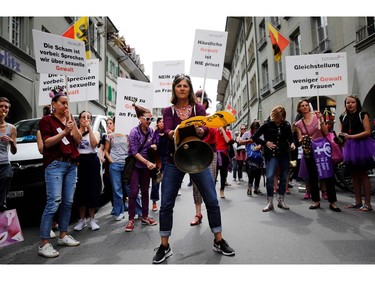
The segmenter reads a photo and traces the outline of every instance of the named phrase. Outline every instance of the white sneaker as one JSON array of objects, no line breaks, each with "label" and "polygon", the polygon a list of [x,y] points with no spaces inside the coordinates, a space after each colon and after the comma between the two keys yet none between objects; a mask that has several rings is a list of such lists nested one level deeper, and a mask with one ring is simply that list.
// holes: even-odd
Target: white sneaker
[{"label": "white sneaker", "polygon": [[55,250],[51,244],[49,243],[48,243],[43,246],[44,247],[39,246],[38,250],[38,254],[44,257],[51,258],[53,258],[59,256],[59,252]]},{"label": "white sneaker", "polygon": [[80,242],[76,240],[70,235],[65,235],[62,239],[58,238],[58,245],[67,246],[71,246],[71,247],[80,245]]},{"label": "white sneaker", "polygon": [[55,232],[51,229],[50,233],[50,237],[51,239],[56,238],[56,236]]},{"label": "white sneaker", "polygon": [[76,226],[74,228],[75,231],[80,231],[84,228],[87,227],[87,223],[85,217],[84,219],[80,219]]},{"label": "white sneaker", "polygon": [[181,196],[182,195],[181,191],[181,187],[178,191],[178,196]]},{"label": "white sneaker", "polygon": [[125,218],[125,213],[122,213],[116,217],[116,221],[120,221]]},{"label": "white sneaker", "polygon": [[90,218],[89,222],[88,220],[88,225],[90,229],[94,231],[100,229],[99,225],[97,224],[97,220],[96,220],[92,218]]}]

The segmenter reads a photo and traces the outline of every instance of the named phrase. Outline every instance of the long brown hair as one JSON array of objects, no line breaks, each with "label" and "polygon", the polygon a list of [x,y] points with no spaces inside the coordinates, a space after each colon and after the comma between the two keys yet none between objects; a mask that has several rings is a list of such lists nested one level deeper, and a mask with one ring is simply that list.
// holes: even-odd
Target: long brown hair
[{"label": "long brown hair", "polygon": [[183,80],[185,80],[188,84],[190,89],[188,99],[189,105],[193,106],[194,105],[196,104],[196,99],[193,88],[191,80],[189,76],[185,74],[177,74],[174,79],[173,81],[172,88],[172,95],[171,100],[170,98],[171,103],[175,105],[177,102],[177,97],[175,91],[175,86],[180,82]]}]

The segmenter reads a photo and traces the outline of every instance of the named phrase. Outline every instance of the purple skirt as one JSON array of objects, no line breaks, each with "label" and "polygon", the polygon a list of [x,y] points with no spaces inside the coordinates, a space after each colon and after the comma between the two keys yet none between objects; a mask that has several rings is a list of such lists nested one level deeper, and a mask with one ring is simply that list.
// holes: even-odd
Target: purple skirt
[{"label": "purple skirt", "polygon": [[368,138],[362,139],[356,140],[358,139],[348,139],[345,143],[343,150],[343,157],[346,168],[347,167],[354,170],[367,170],[375,167],[375,140],[369,137]]}]

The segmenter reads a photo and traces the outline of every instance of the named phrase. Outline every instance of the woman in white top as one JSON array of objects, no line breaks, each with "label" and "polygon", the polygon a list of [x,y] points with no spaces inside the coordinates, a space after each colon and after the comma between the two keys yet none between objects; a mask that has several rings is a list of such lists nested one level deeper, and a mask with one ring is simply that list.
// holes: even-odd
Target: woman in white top
[{"label": "woman in white top", "polygon": [[[80,220],[74,228],[74,230],[79,231],[88,226],[93,230],[97,230],[100,228],[94,217],[96,209],[100,207],[101,178],[100,177],[100,163],[98,155],[98,146],[100,138],[99,132],[93,131],[91,126],[92,118],[91,112],[83,111],[79,115],[79,129],[82,135],[82,142],[78,145],[79,157],[78,174],[77,178],[78,178],[75,196],[75,201],[79,207]],[[89,218],[90,219],[86,220],[86,212],[88,208]]]},{"label": "woman in white top", "polygon": [[7,194],[13,174],[8,155],[9,153],[9,147],[12,154],[15,154],[17,151],[16,142],[16,138],[17,134],[16,129],[12,124],[5,122],[5,119],[9,112],[10,107],[10,103],[8,99],[4,97],[0,97],[0,212],[5,211],[7,207],[6,206],[6,198]]}]

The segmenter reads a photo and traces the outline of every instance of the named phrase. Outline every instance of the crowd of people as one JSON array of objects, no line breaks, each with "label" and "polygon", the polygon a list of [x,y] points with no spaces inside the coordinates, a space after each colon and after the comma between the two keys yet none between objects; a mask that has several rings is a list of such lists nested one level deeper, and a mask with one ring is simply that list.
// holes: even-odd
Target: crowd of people
[{"label": "crowd of people", "polygon": [[[185,174],[188,173],[193,192],[195,214],[190,226],[200,225],[203,219],[202,204],[206,207],[208,224],[213,235],[213,250],[226,256],[235,256],[235,250],[223,239],[221,213],[218,197],[224,200],[228,174],[232,172],[235,183],[242,184],[246,172],[248,180],[246,194],[250,197],[264,194],[261,190],[261,176],[265,179],[266,205],[261,211],[268,212],[274,210],[273,199],[278,192],[277,207],[286,210],[290,209],[285,199],[291,181],[304,181],[307,191],[304,198],[313,200],[308,209],[315,210],[321,207],[320,189],[324,190],[322,198],[328,200],[330,211],[341,212],[337,204],[334,176],[335,165],[330,156],[323,158],[316,150],[332,144],[327,137],[330,130],[321,112],[313,111],[308,99],[300,99],[295,110],[299,119],[291,124],[286,120],[286,110],[281,104],[274,107],[265,121],[254,120],[248,128],[246,124],[239,125],[240,131],[233,135],[227,126],[216,128],[195,125],[192,134],[211,148],[214,157],[210,165],[195,172],[182,171],[175,162],[176,147],[175,136],[181,122],[195,116],[206,116],[210,101],[205,93],[201,91],[194,93],[190,76],[183,74],[175,75],[172,86],[171,106],[166,107],[157,119],[155,129],[150,126],[154,119],[151,110],[138,105],[132,104],[139,123],[127,133],[119,133],[115,125],[115,118],[107,119],[107,134],[101,136],[91,128],[92,114],[85,110],[80,113],[77,122],[69,111],[69,101],[66,93],[59,89],[51,91],[52,100],[40,122],[37,136],[39,152],[43,155],[47,200],[41,219],[39,255],[50,258],[60,256],[50,241],[54,236],[53,227],[58,229],[57,245],[75,247],[81,243],[68,233],[73,201],[79,208],[79,219],[73,228],[76,232],[88,227],[94,231],[100,229],[99,222],[95,218],[95,214],[100,207],[101,180],[100,176],[101,162],[104,168],[103,182],[112,189],[112,214],[115,221],[122,221],[128,211],[128,218],[123,231],[130,232],[134,230],[137,218],[145,225],[154,226],[159,225],[160,245],[151,263],[160,264],[173,254],[169,243],[173,226],[173,211]],[[334,140],[342,149],[343,160],[351,172],[355,193],[355,202],[343,207],[369,213],[373,209],[371,203],[371,186],[367,173],[368,169],[374,168],[375,141],[371,136],[371,127],[369,113],[363,111],[359,99],[355,96],[348,96],[345,100],[345,111],[340,117],[340,135]],[[10,106],[9,99],[0,96],[0,211],[6,210],[6,195],[12,175],[8,154],[17,152],[15,127],[5,122]],[[135,162],[129,182],[123,180],[123,172],[128,155],[134,156]],[[150,215],[150,204],[153,212],[159,211],[158,220]],[[230,152],[230,147],[234,148],[234,156]]]}]

